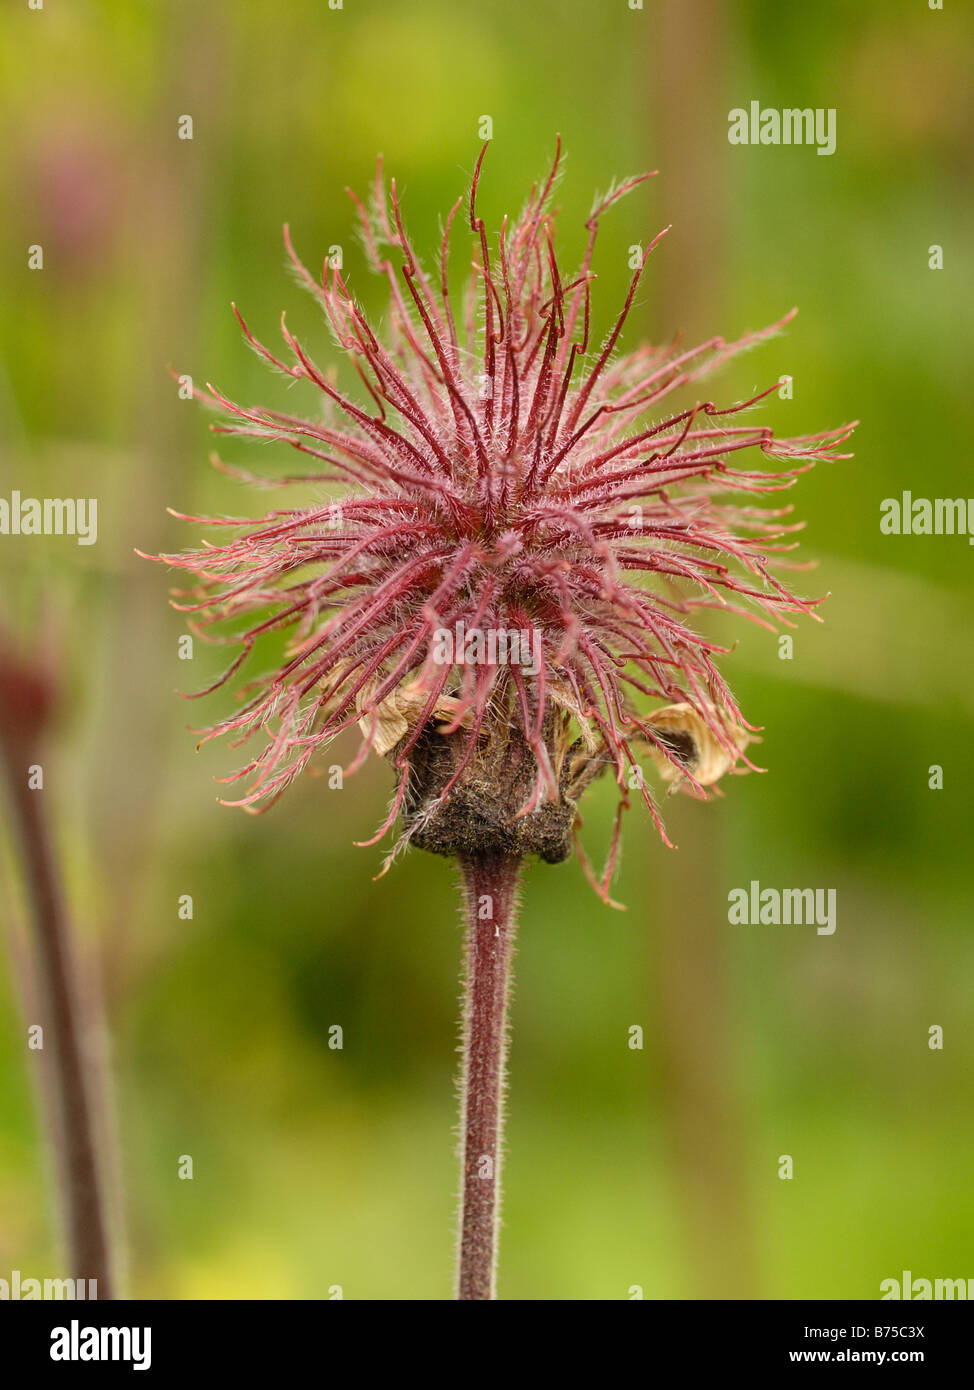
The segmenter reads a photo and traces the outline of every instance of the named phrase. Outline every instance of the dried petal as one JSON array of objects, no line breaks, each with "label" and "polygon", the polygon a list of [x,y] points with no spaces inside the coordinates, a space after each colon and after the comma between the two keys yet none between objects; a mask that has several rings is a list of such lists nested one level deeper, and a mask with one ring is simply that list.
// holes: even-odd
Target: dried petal
[{"label": "dried petal", "polygon": [[[665,781],[679,785],[688,775],[701,787],[711,786],[732,769],[753,736],[722,714],[711,704],[706,707],[708,716],[704,718],[690,703],[680,702],[658,709],[642,721],[653,728],[666,751],[647,741],[648,750]],[[721,737],[716,736],[715,729],[721,730]]]}]

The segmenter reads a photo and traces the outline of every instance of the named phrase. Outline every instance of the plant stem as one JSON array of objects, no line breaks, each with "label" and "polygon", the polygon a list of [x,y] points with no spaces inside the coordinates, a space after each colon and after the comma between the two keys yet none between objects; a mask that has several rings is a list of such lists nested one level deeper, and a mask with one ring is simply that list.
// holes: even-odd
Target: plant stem
[{"label": "plant stem", "polygon": [[511,963],[516,925],[516,892],[521,863],[520,857],[473,853],[459,858],[467,911],[466,962],[463,1018],[462,1149],[458,1295],[459,1300],[490,1300],[496,1297],[497,1230],[499,1222],[504,1090],[507,1053],[507,1009]]},{"label": "plant stem", "polygon": [[28,758],[18,757],[8,742],[3,748],[14,820],[19,832],[25,877],[35,926],[36,952],[45,1041],[51,1040],[52,1060],[50,1073],[56,1148],[68,1236],[70,1278],[96,1280],[98,1299],[114,1298],[110,1251],[103,1192],[100,1184],[94,1117],[69,926],[43,806],[44,792],[27,787]]}]

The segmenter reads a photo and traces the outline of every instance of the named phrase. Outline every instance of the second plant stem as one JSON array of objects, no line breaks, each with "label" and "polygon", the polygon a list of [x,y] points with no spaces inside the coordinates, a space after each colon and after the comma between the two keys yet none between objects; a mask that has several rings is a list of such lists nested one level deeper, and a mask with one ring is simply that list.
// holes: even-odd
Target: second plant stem
[{"label": "second plant stem", "polygon": [[50,1040],[51,1067],[49,1072],[55,1145],[67,1229],[70,1270],[72,1278],[96,1281],[98,1299],[115,1297],[105,1197],[101,1179],[91,1083],[91,1069],[85,1054],[78,981],[66,911],[43,805],[44,792],[27,788],[27,759],[17,757],[13,750],[4,748],[10,796],[20,840],[26,882],[35,928],[37,975],[45,1036]]}]

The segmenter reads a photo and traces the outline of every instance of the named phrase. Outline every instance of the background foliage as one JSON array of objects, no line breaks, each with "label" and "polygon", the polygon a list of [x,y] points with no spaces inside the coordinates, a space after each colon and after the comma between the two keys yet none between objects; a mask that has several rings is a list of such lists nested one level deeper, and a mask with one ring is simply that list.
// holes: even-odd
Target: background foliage
[{"label": "background foliage", "polygon": [[[379,150],[400,182],[413,239],[426,248],[473,167],[481,115],[495,123],[483,184],[484,213],[515,212],[562,134],[569,155],[558,226],[567,252],[578,252],[593,193],[646,166],[661,175],[606,217],[598,257],[598,327],[609,324],[628,281],[628,248],[674,222],[651,263],[629,337],[742,333],[801,306],[791,329],[713,382],[725,402],[792,374],[795,399],[770,403],[767,418],[788,434],[861,418],[854,461],[817,468],[793,494],[818,568],[805,590],[832,593],[822,625],[802,623],[790,663],[761,629],[745,630],[725,668],[749,716],[767,728],[760,755],[770,774],[732,780],[723,801],[666,803],[672,854],[637,809],[629,817],[614,914],[586,889],[578,865],[533,868],[527,879],[515,1003],[501,1292],[507,1298],[622,1298],[635,1283],[649,1296],[876,1297],[886,1276],[974,1276],[970,879],[972,555],[963,537],[882,537],[878,506],[885,496],[970,494],[971,14],[883,0],[803,6],[567,0],[458,6],[444,0],[189,4],[80,0],[34,12],[9,0],[0,13],[0,253],[6,290],[0,310],[0,493],[99,497],[99,543],[0,538],[2,611],[55,649],[68,692],[47,782],[77,922],[100,978],[109,1022],[132,1292],[143,1297],[314,1297],[441,1298],[451,1292],[458,921],[448,865],[417,853],[376,883],[380,851],[352,849],[379,822],[391,776],[378,760],[337,792],[307,777],[265,818],[219,808],[209,778],[234,766],[220,746],[195,756],[185,724],[206,722],[221,704],[187,707],[171,691],[202,686],[220,655],[177,661],[181,619],[165,606],[166,576],[132,551],[183,548],[199,535],[163,509],[243,514],[266,503],[206,466],[213,443],[203,411],[178,399],[168,365],[247,400],[282,406],[286,390],[242,344],[228,301],[270,342],[279,313],[327,357],[314,305],[284,275],[280,228],[286,219],[310,265],[340,243],[353,288],[378,315],[383,301],[354,240],[345,184],[366,189]],[[57,1272],[48,1182],[13,971],[0,973],[0,1271]],[[728,926],[727,891],[748,882],[838,889],[838,930]],[[729,146],[726,113],[750,103],[837,108],[838,151]],[[22,944],[26,917],[15,854],[4,839],[0,883],[5,938]],[[596,858],[608,840],[611,788],[591,798],[584,834]],[[26,246],[44,245],[44,272],[27,270]],[[189,1153],[196,1178],[177,1181],[177,1157]],[[239,448],[226,455],[243,466],[271,462]],[[177,140],[179,115],[193,115],[194,140]],[[794,1156],[795,1179],[778,1180],[780,1154]],[[176,918],[182,893],[194,896],[194,920]],[[944,766],[944,790],[928,790],[930,765]],[[927,1048],[930,1025],[944,1027],[944,1051]],[[945,269],[927,268],[932,243],[944,246]],[[630,1052],[627,1029],[639,1023],[647,1045]],[[344,1027],[344,1051],[327,1048],[333,1023]]]}]

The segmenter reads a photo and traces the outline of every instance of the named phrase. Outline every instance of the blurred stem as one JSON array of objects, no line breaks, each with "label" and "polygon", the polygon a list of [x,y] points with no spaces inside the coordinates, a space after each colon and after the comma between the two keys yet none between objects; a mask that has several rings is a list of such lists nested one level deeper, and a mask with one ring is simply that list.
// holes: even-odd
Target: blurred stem
[{"label": "blurred stem", "polygon": [[461,857],[460,863],[467,913],[466,962],[463,1017],[462,1150],[458,1299],[463,1300],[490,1300],[496,1297],[497,1232],[499,1220],[503,1106],[507,1052],[507,1012],[510,972],[516,926],[516,893],[521,864],[519,857],[480,854]]},{"label": "blurred stem", "polygon": [[55,1118],[55,1143],[67,1229],[72,1279],[97,1280],[98,1299],[111,1299],[114,1293],[105,1206],[99,1174],[94,1117],[82,1037],[81,1012],[68,922],[44,809],[44,792],[28,787],[28,758],[24,757],[18,740],[0,739],[14,821],[19,835],[25,876],[34,924],[45,1043],[52,1045],[52,1095]]}]

